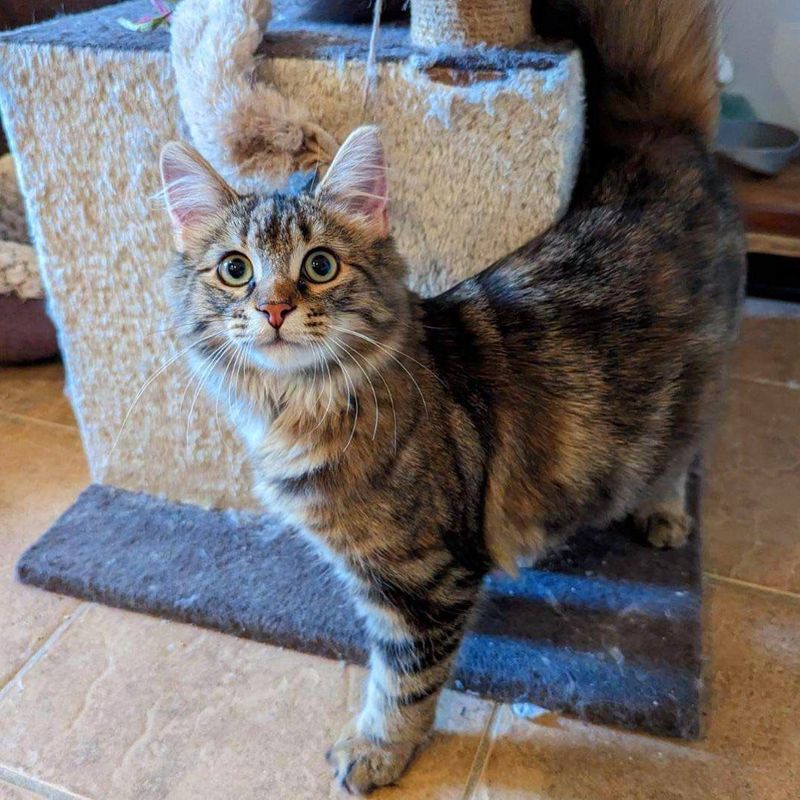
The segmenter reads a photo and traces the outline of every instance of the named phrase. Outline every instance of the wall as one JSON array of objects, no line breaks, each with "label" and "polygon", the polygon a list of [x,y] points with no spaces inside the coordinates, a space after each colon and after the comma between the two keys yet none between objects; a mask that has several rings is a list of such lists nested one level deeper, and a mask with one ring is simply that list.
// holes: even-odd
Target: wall
[{"label": "wall", "polygon": [[728,90],[746,95],[761,118],[792,127],[800,131],[800,0],[722,0],[724,49],[734,62],[735,78]]}]

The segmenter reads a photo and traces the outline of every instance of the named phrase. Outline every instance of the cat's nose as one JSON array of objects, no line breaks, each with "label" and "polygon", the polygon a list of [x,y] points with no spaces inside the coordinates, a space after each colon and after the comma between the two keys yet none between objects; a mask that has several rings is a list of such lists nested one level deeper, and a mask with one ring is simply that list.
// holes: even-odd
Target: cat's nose
[{"label": "cat's nose", "polygon": [[256,307],[268,316],[268,321],[271,326],[276,329],[280,328],[288,314],[295,309],[295,306],[284,302],[269,302]]}]

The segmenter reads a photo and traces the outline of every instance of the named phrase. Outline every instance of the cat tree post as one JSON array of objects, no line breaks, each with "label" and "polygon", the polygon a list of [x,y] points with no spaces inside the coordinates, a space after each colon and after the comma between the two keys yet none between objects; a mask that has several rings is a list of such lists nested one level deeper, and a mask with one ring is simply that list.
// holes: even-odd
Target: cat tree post
[{"label": "cat tree post", "polygon": [[421,46],[432,46],[447,45],[468,46],[482,43],[499,46],[515,46],[531,38],[532,32],[530,10],[531,0],[411,0],[411,36],[414,43]]}]

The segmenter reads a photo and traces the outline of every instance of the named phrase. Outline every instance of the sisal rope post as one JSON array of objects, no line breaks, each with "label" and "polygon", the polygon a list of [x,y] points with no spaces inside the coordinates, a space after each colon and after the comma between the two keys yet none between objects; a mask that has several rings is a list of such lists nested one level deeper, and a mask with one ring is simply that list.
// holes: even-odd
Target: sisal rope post
[{"label": "sisal rope post", "polygon": [[531,38],[532,34],[531,13],[531,0],[411,0],[411,37],[414,44],[427,47],[443,45],[469,46],[481,43],[500,46],[515,46]]}]

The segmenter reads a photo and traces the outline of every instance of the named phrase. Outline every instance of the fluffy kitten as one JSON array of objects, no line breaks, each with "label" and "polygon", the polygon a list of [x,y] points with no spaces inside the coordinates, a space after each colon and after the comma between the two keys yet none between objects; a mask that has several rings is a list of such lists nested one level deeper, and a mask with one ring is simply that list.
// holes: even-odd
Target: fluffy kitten
[{"label": "fluffy kitten", "polygon": [[256,491],[266,507],[287,515],[348,580],[366,623],[371,645],[371,668],[364,710],[328,755],[339,783],[361,793],[397,779],[432,726],[436,704],[487,571],[498,565],[512,570],[519,556],[537,554],[550,538],[633,513],[656,546],[680,545],[690,529],[683,503],[687,469],[701,448],[722,391],[725,359],[736,333],[743,280],[742,234],[728,192],[706,147],[716,120],[714,0],[583,0],[577,3],[536,3],[538,29],[571,35],[585,47],[589,85],[589,141],[586,165],[569,214],[553,230],[438,297],[423,301],[404,287],[404,264],[389,235],[383,151],[375,128],[359,128],[345,142],[316,193],[300,196],[237,196],[193,150],[175,143],[163,150],[162,172],[179,253],[172,276],[180,322],[192,324],[195,355],[214,364],[217,385],[236,398],[231,413],[250,450]]}]

